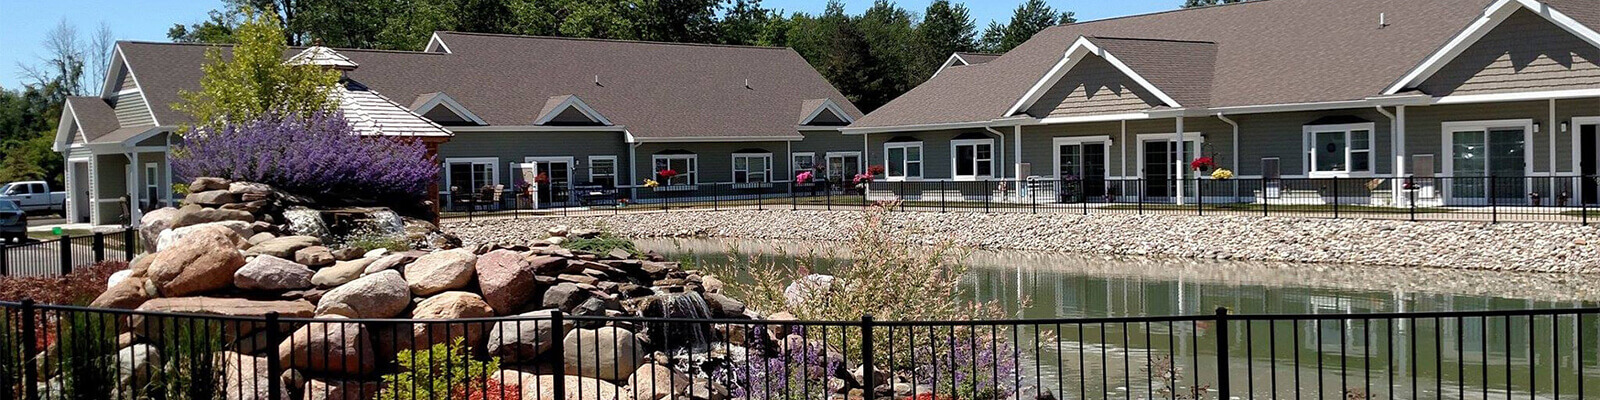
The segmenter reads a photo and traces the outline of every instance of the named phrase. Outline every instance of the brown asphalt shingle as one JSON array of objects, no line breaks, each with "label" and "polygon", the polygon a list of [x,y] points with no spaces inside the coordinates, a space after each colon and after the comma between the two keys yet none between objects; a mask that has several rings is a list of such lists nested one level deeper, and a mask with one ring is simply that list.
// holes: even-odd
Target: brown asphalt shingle
[{"label": "brown asphalt shingle", "polygon": [[96,142],[99,137],[119,128],[119,123],[114,111],[106,101],[99,97],[77,96],[66,97],[67,102],[72,109],[80,126],[89,142]]},{"label": "brown asphalt shingle", "polygon": [[[1184,87],[1160,88],[1172,95],[1198,99],[1208,107],[1245,106],[1355,100],[1376,96],[1477,19],[1492,0],[1263,0],[1230,5],[1173,11],[1051,27],[1005,55],[984,64],[949,69],[856,122],[851,127],[875,127],[985,121],[1001,117],[1082,36],[1098,43],[1108,38],[1214,43],[1213,50],[1199,50],[1197,46],[1165,45],[1185,50],[1163,55],[1160,49],[1136,50],[1131,42],[1101,45],[1152,81],[1161,80]],[[1549,5],[1590,26],[1600,26],[1600,0],[1545,0]],[[1200,93],[1205,84],[1204,57],[1213,56],[1208,95]],[[1390,25],[1379,28],[1380,12]],[[1193,79],[1181,75],[1193,68]]]},{"label": "brown asphalt shingle", "polygon": [[[806,99],[831,98],[855,118],[861,113],[793,50],[784,48],[679,44],[438,32],[452,54],[337,49],[360,66],[349,77],[393,99],[414,99],[429,92],[443,92],[492,125],[532,125],[547,100],[556,96],[575,95],[617,125],[624,125],[635,137],[797,137],[793,110]],[[170,109],[180,89],[197,90],[205,45],[123,42],[122,46],[162,125],[182,122],[185,116]]]}]

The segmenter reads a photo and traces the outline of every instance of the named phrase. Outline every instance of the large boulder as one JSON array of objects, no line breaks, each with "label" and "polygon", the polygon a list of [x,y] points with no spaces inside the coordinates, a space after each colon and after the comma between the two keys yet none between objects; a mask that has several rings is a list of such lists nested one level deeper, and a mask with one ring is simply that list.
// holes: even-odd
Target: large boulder
[{"label": "large boulder", "polygon": [[[292,393],[281,376],[274,376],[270,371],[267,357],[257,357],[230,351],[217,352],[216,362],[218,370],[227,372],[227,378],[215,381],[222,400],[288,400],[292,398]],[[271,399],[271,385],[278,385],[280,396],[276,399]]]},{"label": "large boulder", "polygon": [[537,283],[537,276],[531,265],[521,253],[509,250],[499,249],[478,257],[475,267],[480,289],[486,302],[500,315],[508,315],[519,311],[534,296]]},{"label": "large boulder", "polygon": [[363,276],[403,266],[415,260],[417,256],[407,253],[397,253],[393,254],[379,254],[376,259],[366,266],[362,273]]},{"label": "large boulder", "polygon": [[[192,233],[204,229],[212,229],[204,227],[213,226],[219,226],[227,228],[244,237],[252,235],[251,224],[240,221],[219,221],[187,226],[171,229],[163,230],[157,235],[156,242],[155,251],[165,250],[179,242]],[[242,248],[248,247],[249,241],[247,240],[240,243],[238,247]]]},{"label": "large boulder", "polygon": [[178,213],[178,209],[171,207],[165,207],[145,213],[140,219],[139,234],[143,249],[157,249],[158,238],[161,232],[170,228]]},{"label": "large boulder", "polygon": [[211,190],[200,192],[192,192],[185,197],[184,203],[189,204],[196,204],[204,206],[213,207],[220,206],[238,201],[237,196],[226,190]]},{"label": "large boulder", "polygon": [[364,270],[374,260],[365,258],[348,261],[342,261],[336,262],[333,266],[324,268],[317,270],[311,279],[311,283],[323,288],[334,287],[345,284],[361,277]]},{"label": "large boulder", "polygon": [[564,369],[567,374],[613,381],[625,378],[641,364],[647,351],[637,339],[634,333],[626,329],[608,326],[595,329],[574,329],[567,334],[563,342]]},{"label": "large boulder", "polygon": [[619,396],[623,390],[617,386],[608,382],[592,378],[566,375],[563,384],[564,398],[555,398],[555,391],[556,379],[554,375],[540,375],[514,370],[502,370],[494,376],[502,385],[521,388],[520,400],[627,400]]},{"label": "large boulder", "polygon": [[[162,359],[159,351],[153,346],[146,344],[133,344],[118,351],[115,356],[115,361],[117,365],[116,376],[119,383],[111,397],[116,399],[137,398],[136,393],[143,393],[146,386],[159,382],[162,371]],[[134,389],[132,393],[121,393],[127,389]]]},{"label": "large boulder", "polygon": [[230,182],[226,179],[214,177],[198,177],[191,181],[187,189],[190,193],[205,192],[219,190],[227,190],[230,186]]},{"label": "large boulder", "polygon": [[399,272],[390,270],[359,278],[329,291],[321,297],[316,307],[316,314],[321,315],[339,315],[352,318],[388,318],[399,314],[410,305],[410,292]]},{"label": "large boulder", "polygon": [[308,247],[322,245],[321,239],[313,236],[285,236],[271,239],[252,246],[248,249],[247,254],[252,255],[266,254],[285,259],[292,259],[297,251]]},{"label": "large boulder", "polygon": [[121,280],[109,288],[90,303],[90,307],[101,308],[134,309],[154,297],[145,291],[146,277],[129,277]]},{"label": "large boulder", "polygon": [[281,343],[277,350],[286,368],[296,368],[306,372],[362,375],[371,372],[376,365],[372,344],[364,325],[359,323],[337,322],[340,316],[329,316],[327,321],[311,323],[301,327],[290,335],[288,340]]},{"label": "large boulder", "polygon": [[706,292],[702,295],[709,308],[713,317],[722,318],[746,318],[745,313],[746,305],[739,301],[728,296],[717,293]]},{"label": "large boulder", "polygon": [[[199,297],[180,297],[176,298],[157,298],[146,301],[135,310],[143,312],[215,315],[225,317],[248,317],[253,319],[275,312],[285,318],[308,318],[313,316],[314,307],[308,302],[301,300],[253,300],[233,298]],[[129,331],[156,340],[169,333],[185,335],[188,330],[201,328],[197,326],[189,326],[187,322],[195,319],[186,317],[166,317],[138,314],[130,318]],[[240,319],[218,319],[216,332],[229,337],[247,335],[265,326],[262,322]]]},{"label": "large boulder", "polygon": [[517,315],[514,319],[500,320],[490,330],[486,349],[491,356],[500,357],[503,362],[511,364],[530,361],[552,348],[556,340],[562,340],[573,327],[572,320],[565,320],[558,331],[550,318],[556,310],[540,310]]},{"label": "large boulder", "polygon": [[209,226],[191,233],[170,247],[154,254],[146,274],[158,292],[151,294],[166,297],[179,297],[222,289],[230,286],[234,275],[245,263],[244,257],[235,249],[244,241],[234,230],[220,226]]},{"label": "large boulder", "polygon": [[269,255],[255,256],[235,273],[233,279],[234,285],[240,289],[278,291],[287,290],[304,289],[312,286],[313,271],[304,265],[281,258]]},{"label": "large boulder", "polygon": [[[450,320],[466,318],[482,318],[494,316],[493,311],[479,295],[469,292],[459,291],[443,292],[417,304],[412,313],[412,320]],[[478,343],[482,336],[484,328],[484,323],[422,323],[414,324],[414,339],[422,345],[428,345],[447,342],[455,337],[464,336],[467,343],[471,344]]]},{"label": "large boulder", "polygon": [[649,363],[641,366],[628,377],[622,393],[623,399],[640,400],[648,400],[677,399],[688,394],[690,385],[693,381],[689,376],[670,368],[654,363]]},{"label": "large boulder", "polygon": [[427,296],[454,289],[462,288],[469,284],[474,276],[475,264],[478,257],[468,249],[455,249],[431,253],[420,257],[404,268],[405,278],[412,292],[419,296]]},{"label": "large boulder", "polygon": [[371,381],[335,380],[331,381],[319,379],[310,379],[306,385],[304,399],[309,400],[365,400],[377,398],[381,387],[381,383]]},{"label": "large boulder", "polygon": [[571,312],[576,309],[586,301],[593,297],[592,293],[576,283],[564,282],[546,289],[541,304],[543,308],[556,309],[567,312]]},{"label": "large boulder", "polygon": [[196,204],[189,204],[178,209],[172,220],[171,227],[176,228],[213,222],[230,221],[239,221],[250,223],[255,221],[254,215],[246,211],[202,207]]}]

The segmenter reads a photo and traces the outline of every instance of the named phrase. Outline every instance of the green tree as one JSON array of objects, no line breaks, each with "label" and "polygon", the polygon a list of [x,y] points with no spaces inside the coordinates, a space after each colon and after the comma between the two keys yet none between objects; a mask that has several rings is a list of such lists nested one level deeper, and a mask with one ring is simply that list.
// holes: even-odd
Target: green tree
[{"label": "green tree", "polygon": [[1250,0],[1185,0],[1183,7],[1186,8],[1191,8],[1227,4],[1231,4],[1244,2]]},{"label": "green tree", "polygon": [[862,38],[870,55],[867,59],[873,63],[863,66],[865,86],[849,89],[855,103],[864,109],[875,109],[909,90],[923,80],[912,76],[915,65],[913,17],[910,12],[886,0],[878,0],[860,16],[854,19],[855,30]]},{"label": "green tree", "polygon": [[772,41],[770,27],[778,20],[783,19],[777,13],[762,7],[759,0],[735,0],[733,6],[728,8],[723,18],[719,24],[719,43],[741,45],[759,45]]},{"label": "green tree", "polygon": [[919,79],[925,79],[931,76],[944,61],[953,53],[974,51],[977,47],[975,25],[969,11],[964,5],[951,3],[947,0],[935,0],[926,8],[922,22],[917,26],[915,40],[916,52],[913,76]]},{"label": "green tree", "polygon": [[233,120],[240,121],[252,119],[270,112],[304,114],[332,109],[337,106],[328,95],[340,77],[337,72],[307,65],[288,65],[281,60],[287,49],[280,23],[275,14],[247,12],[233,35],[238,42],[232,49],[231,56],[225,57],[222,51],[214,48],[207,51],[199,91],[180,91],[181,101],[173,107],[190,115],[196,124],[213,124]]},{"label": "green tree", "polygon": [[994,21],[986,28],[982,38],[985,51],[996,53],[1004,53],[1023,43],[1039,32],[1049,27],[1076,22],[1075,13],[1070,11],[1059,11],[1051,7],[1042,0],[1028,0],[1016,8],[1010,21],[1004,25]]}]

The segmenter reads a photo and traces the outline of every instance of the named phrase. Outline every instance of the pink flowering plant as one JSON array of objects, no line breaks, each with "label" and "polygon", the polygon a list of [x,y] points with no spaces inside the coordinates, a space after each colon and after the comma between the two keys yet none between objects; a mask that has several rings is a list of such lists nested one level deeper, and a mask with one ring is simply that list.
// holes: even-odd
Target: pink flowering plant
[{"label": "pink flowering plant", "polygon": [[811,171],[805,171],[800,173],[796,177],[796,182],[801,184],[810,183],[814,177]]},{"label": "pink flowering plant", "polygon": [[317,112],[304,117],[296,115],[269,115],[251,120],[195,127],[174,146],[172,166],[176,175],[185,180],[201,177],[214,177],[262,183],[292,192],[335,198],[353,195],[366,198],[420,198],[436,179],[438,167],[421,141],[386,137],[365,136],[357,134],[339,112]]}]

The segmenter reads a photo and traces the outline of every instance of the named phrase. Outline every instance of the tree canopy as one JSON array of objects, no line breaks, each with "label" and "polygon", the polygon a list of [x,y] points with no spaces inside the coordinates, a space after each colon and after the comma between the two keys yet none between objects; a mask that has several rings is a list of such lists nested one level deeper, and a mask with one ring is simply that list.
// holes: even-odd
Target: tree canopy
[{"label": "tree canopy", "polygon": [[266,114],[283,114],[304,115],[333,110],[335,106],[328,93],[338,82],[338,72],[311,65],[289,65],[281,61],[287,47],[279,20],[275,14],[247,11],[240,24],[232,28],[233,40],[238,44],[232,48],[231,57],[225,57],[220,49],[207,50],[199,91],[180,91],[181,102],[172,107],[190,115],[196,125],[223,124],[228,121],[249,121]]},{"label": "tree canopy", "polygon": [[188,25],[176,24],[168,34],[174,41],[237,43],[245,13],[230,10],[253,9],[272,15],[283,32],[284,45],[300,45],[316,39],[331,47],[420,50],[435,30],[489,33],[792,47],[864,111],[871,111],[924,81],[955,51],[1006,52],[1049,26],[1075,22],[1072,12],[1052,8],[1042,0],[1028,0],[1018,6],[1009,22],[991,24],[980,37],[967,6],[947,0],[936,0],[919,13],[886,0],[877,0],[860,15],[849,15],[838,0],[831,0],[822,13],[787,12],[767,8],[756,0],[226,0],[225,9],[211,12],[204,20]]}]

